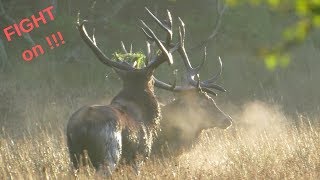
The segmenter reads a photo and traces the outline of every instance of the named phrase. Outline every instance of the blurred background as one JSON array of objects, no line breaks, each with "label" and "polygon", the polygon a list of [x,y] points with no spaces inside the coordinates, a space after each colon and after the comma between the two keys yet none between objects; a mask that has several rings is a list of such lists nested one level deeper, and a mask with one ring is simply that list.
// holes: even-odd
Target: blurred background
[{"label": "blurred background", "polygon": [[[198,65],[201,61],[204,47],[207,47],[207,62],[200,75],[203,80],[218,71],[218,55],[223,61],[223,72],[219,83],[229,91],[225,93],[219,93],[215,100],[229,113],[234,114],[242,110],[243,105],[248,102],[257,100],[276,105],[290,117],[304,116],[316,120],[319,115],[320,87],[319,81],[320,71],[320,34],[317,28],[319,21],[319,1],[250,1],[252,3],[239,2],[232,0],[225,1],[209,0],[163,0],[159,1],[151,0],[80,0],[76,1],[68,0],[43,0],[39,1],[29,0],[0,0],[0,25],[1,29],[32,15],[49,6],[54,5],[55,20],[34,30],[29,34],[8,43],[2,32],[0,36],[0,124],[3,131],[9,132],[14,131],[16,136],[22,130],[33,131],[37,124],[47,124],[53,127],[64,127],[72,112],[86,104],[109,103],[110,99],[119,91],[121,84],[116,74],[109,68],[100,63],[86,45],[82,41],[76,28],[77,15],[80,11],[80,19],[88,20],[87,29],[90,35],[95,27],[95,37],[100,48],[110,57],[115,52],[120,51],[120,40],[127,45],[133,44],[133,51],[140,52],[146,52],[145,38],[140,29],[139,19],[143,19],[163,38],[163,33],[146,13],[143,7],[147,7],[160,18],[164,18],[166,14],[166,8],[172,12],[175,31],[174,37],[177,38],[178,17],[182,18],[186,25],[186,47],[193,65]],[[184,70],[180,59],[176,56],[173,67],[163,65],[155,72],[159,78],[168,82],[173,82],[173,70],[178,68],[178,75],[182,76]],[[32,47],[32,43],[44,45],[46,53],[28,62],[23,61],[21,54],[24,50]],[[52,50],[46,46],[45,37],[58,31],[62,33],[66,42],[65,44]],[[157,90],[157,94],[164,103],[174,96],[170,93]]]}]

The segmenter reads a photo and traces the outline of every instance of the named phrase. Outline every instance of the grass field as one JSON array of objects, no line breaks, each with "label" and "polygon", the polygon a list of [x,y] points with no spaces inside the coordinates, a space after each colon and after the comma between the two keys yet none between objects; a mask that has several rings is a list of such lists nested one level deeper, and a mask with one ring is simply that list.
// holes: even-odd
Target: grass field
[{"label": "grass field", "polygon": [[[318,179],[320,175],[320,128],[316,125],[311,125],[311,119],[300,116],[298,125],[288,124],[289,117],[285,115],[277,108],[262,102],[255,101],[244,105],[239,114],[235,114],[237,121],[233,127],[227,130],[212,129],[206,130],[200,135],[199,139],[191,149],[182,153],[181,155],[150,159],[142,166],[140,175],[136,176],[130,167],[119,167],[111,178],[118,179]],[[71,167],[65,139],[64,127],[53,120],[49,123],[34,123],[34,129],[21,132],[19,136],[12,136],[3,129],[0,138],[0,179],[101,179],[105,178],[89,167],[84,167],[78,172],[74,172]]]}]

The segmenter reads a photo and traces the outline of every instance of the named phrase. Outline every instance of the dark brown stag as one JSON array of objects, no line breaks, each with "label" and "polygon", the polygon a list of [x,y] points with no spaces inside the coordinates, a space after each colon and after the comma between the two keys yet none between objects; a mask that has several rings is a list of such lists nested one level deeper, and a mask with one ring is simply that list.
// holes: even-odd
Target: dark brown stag
[{"label": "dark brown stag", "polygon": [[202,130],[216,127],[225,129],[232,125],[232,118],[221,110],[210,95],[210,94],[216,96],[216,93],[212,90],[215,89],[223,92],[227,91],[223,88],[215,83],[221,75],[222,71],[222,63],[219,56],[219,69],[218,73],[209,79],[201,82],[199,75],[201,69],[204,65],[206,60],[206,50],[205,50],[203,59],[200,65],[194,68],[192,66],[184,46],[185,34],[185,26],[182,20],[179,18],[180,23],[179,32],[180,45],[178,49],[178,53],[183,61],[186,71],[184,86],[177,86],[175,82],[171,85],[160,81],[155,78],[155,86],[159,88],[175,92],[176,98],[162,108],[162,112],[163,118],[161,122],[161,131],[157,139],[154,144],[154,152],[157,154],[166,150],[173,152],[189,147]]},{"label": "dark brown stag", "polygon": [[122,90],[114,97],[109,105],[98,105],[84,106],[72,114],[67,126],[67,141],[71,159],[75,167],[78,168],[82,156],[86,153],[96,169],[107,169],[110,173],[114,170],[122,159],[126,162],[132,164],[136,169],[139,157],[147,158],[150,154],[153,141],[159,128],[159,122],[161,118],[160,107],[153,90],[154,86],[153,74],[156,68],[161,64],[166,61],[173,64],[172,52],[177,50],[178,45],[167,49],[165,44],[172,44],[172,22],[170,12],[168,12],[168,19],[166,24],[161,23],[147,8],[146,10],[160,27],[166,31],[167,37],[165,42],[160,41],[151,29],[141,20],[143,31],[149,35],[154,41],[160,51],[157,55],[150,58],[143,68],[139,69],[132,65],[123,61],[114,61],[105,56],[96,44],[94,37],[91,39],[87,33],[83,22],[78,24],[79,31],[82,38],[102,63],[114,69],[121,78],[123,83]]}]

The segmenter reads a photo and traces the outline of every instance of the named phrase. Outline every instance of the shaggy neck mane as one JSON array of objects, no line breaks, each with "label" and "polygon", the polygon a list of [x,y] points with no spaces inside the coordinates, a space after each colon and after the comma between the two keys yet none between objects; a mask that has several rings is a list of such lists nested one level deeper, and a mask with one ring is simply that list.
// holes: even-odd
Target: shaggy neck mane
[{"label": "shaggy neck mane", "polygon": [[[153,85],[151,81],[146,84],[144,88],[138,85],[136,86],[130,86],[130,88],[127,87],[122,89],[118,94],[112,101],[111,104],[114,105],[120,106],[123,111],[126,111],[127,107],[126,109],[127,104],[133,104],[134,106],[133,108],[141,112],[141,117],[135,117],[139,121],[141,121],[145,123],[148,127],[157,128],[159,125],[161,117],[161,114],[160,105],[157,100],[153,90]],[[143,90],[140,89],[143,88]]]}]

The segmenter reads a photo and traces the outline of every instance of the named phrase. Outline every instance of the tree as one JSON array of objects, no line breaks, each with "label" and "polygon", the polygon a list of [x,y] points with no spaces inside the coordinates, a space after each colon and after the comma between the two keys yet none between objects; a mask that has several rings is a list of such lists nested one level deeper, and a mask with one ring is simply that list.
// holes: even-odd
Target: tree
[{"label": "tree", "polygon": [[290,26],[283,30],[283,39],[271,48],[261,48],[260,54],[264,56],[264,60],[267,68],[272,70],[280,66],[286,66],[290,60],[290,56],[288,52],[291,48],[296,46],[305,41],[308,36],[314,31],[318,30],[320,27],[320,0],[256,0],[226,0],[226,3],[231,6],[236,6],[244,3],[248,3],[254,6],[259,5],[267,5],[271,10],[278,11],[293,12],[296,17],[296,22]]}]

